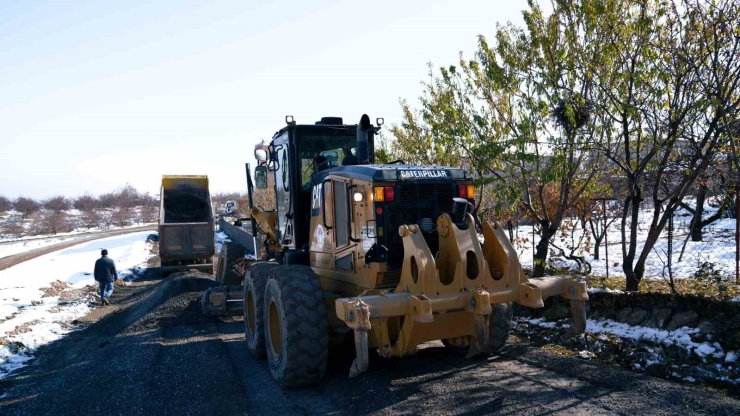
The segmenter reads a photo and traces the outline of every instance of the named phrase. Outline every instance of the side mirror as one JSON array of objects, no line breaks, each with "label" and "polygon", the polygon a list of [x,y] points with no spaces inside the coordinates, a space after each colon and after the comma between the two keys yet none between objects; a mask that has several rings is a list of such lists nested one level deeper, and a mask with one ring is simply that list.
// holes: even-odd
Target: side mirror
[{"label": "side mirror", "polygon": [[259,166],[255,167],[255,185],[257,189],[266,189],[268,181],[267,178],[267,167],[263,165],[264,166]]},{"label": "side mirror", "polygon": [[255,150],[255,156],[256,160],[262,162],[267,161],[267,151],[264,149],[260,148]]}]

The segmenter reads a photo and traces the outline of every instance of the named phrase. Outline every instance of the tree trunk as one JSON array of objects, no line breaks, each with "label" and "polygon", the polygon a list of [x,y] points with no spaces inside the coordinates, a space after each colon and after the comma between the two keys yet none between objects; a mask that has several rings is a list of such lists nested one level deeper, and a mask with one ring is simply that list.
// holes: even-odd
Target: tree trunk
[{"label": "tree trunk", "polygon": [[545,275],[546,262],[549,248],[549,243],[554,233],[551,229],[550,224],[544,221],[541,225],[542,232],[540,240],[536,247],[534,258],[535,263],[533,269],[533,277],[541,277]]},{"label": "tree trunk", "polygon": [[695,209],[694,216],[691,222],[691,240],[695,242],[699,242],[703,241],[703,234],[702,219],[704,203],[705,201],[707,188],[705,184],[700,185],[698,190]]},{"label": "tree trunk", "polygon": [[594,257],[595,260],[600,260],[600,245],[603,239],[603,235],[600,237],[594,235],[595,246]]},{"label": "tree trunk", "polygon": [[630,270],[629,272],[625,271],[626,275],[626,291],[631,292],[637,292],[639,289],[640,277],[639,279],[633,270],[632,272],[632,267],[630,264],[629,267],[626,264],[623,268],[626,270],[629,268]]},{"label": "tree trunk", "polygon": [[[631,184],[632,192],[630,197],[628,197],[629,204],[626,203],[625,206],[629,205],[631,217],[629,228],[630,239],[627,252],[623,254],[623,268],[626,278],[626,291],[637,291],[642,275],[636,274],[633,267],[636,251],[638,229],[639,211],[642,199],[640,189],[635,182]],[[626,216],[623,216],[623,226],[622,235],[624,248],[625,231],[624,227]]]}]

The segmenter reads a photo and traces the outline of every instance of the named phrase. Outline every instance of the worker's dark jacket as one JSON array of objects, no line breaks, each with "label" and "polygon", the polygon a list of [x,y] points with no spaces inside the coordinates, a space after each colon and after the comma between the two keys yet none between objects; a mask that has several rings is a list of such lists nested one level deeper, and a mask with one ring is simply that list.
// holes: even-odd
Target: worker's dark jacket
[{"label": "worker's dark jacket", "polygon": [[107,257],[108,256],[104,256],[99,259],[95,262],[94,276],[95,280],[101,282],[113,282],[117,276],[117,272],[115,266],[114,261]]}]

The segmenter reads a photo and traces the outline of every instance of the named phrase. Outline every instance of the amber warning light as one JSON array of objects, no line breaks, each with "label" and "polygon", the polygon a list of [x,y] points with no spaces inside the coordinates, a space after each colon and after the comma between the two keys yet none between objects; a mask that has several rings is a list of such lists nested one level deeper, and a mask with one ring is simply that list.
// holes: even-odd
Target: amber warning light
[{"label": "amber warning light", "polygon": [[392,187],[374,187],[374,202],[393,202],[395,199],[395,189]]}]

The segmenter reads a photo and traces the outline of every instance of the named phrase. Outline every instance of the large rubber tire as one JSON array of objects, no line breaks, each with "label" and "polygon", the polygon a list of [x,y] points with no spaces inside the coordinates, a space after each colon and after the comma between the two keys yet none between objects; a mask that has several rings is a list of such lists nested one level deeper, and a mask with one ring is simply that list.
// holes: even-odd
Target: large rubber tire
[{"label": "large rubber tire", "polygon": [[[174,271],[168,270],[169,271],[161,270],[161,275],[164,279],[164,277],[168,277],[170,274],[174,273]],[[169,265],[173,263],[163,260],[162,259],[160,263],[161,267],[169,266]]]},{"label": "large rubber tire", "polygon": [[228,242],[223,244],[219,254],[218,266],[216,278],[220,286],[241,285],[244,274],[244,270],[246,262],[244,257],[246,252],[242,246],[231,242]]},{"label": "large rubber tire", "polygon": [[277,263],[265,262],[256,262],[248,266],[244,276],[244,294],[243,298],[244,310],[245,336],[247,346],[252,356],[258,359],[262,359],[266,358],[264,317],[263,311],[264,309],[265,287],[271,270],[279,266]]},{"label": "large rubber tire", "polygon": [[510,301],[509,303],[498,304],[493,306],[493,312],[489,320],[489,351],[492,353],[498,353],[506,343],[509,337],[513,318],[513,305]]},{"label": "large rubber tire", "polygon": [[310,267],[293,265],[274,268],[270,273],[265,289],[264,308],[266,343],[266,353],[273,378],[284,388],[296,387],[314,384],[320,382],[326,370],[328,351],[328,341],[326,309],[318,279]]},{"label": "large rubber tire", "polygon": [[[506,343],[510,333],[513,316],[513,304],[510,302],[495,305],[492,307],[493,311],[489,318],[489,352],[493,354],[499,352]],[[451,350],[464,355],[468,352],[469,347],[465,347],[454,345],[446,340],[442,340],[444,346]]]}]

